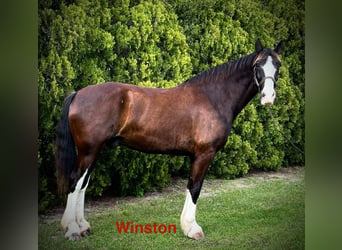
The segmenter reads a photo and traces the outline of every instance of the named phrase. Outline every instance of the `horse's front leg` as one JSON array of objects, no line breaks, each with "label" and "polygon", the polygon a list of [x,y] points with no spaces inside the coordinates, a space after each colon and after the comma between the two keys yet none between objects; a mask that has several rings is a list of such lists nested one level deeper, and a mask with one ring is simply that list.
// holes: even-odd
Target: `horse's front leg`
[{"label": "horse's front leg", "polygon": [[185,235],[190,238],[195,239],[200,239],[204,238],[204,234],[202,228],[197,224],[196,219],[196,205],[201,189],[203,181],[209,165],[211,162],[215,154],[214,152],[202,154],[196,157],[195,158],[192,164],[186,193],[186,197],[180,220],[182,230]]}]

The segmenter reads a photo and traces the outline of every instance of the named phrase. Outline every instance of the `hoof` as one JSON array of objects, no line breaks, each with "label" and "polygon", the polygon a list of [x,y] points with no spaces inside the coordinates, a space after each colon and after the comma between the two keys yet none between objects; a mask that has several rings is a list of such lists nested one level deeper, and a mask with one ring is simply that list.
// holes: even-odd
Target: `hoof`
[{"label": "hoof", "polygon": [[189,234],[188,237],[195,240],[204,239],[205,237],[203,232],[196,232],[198,233],[194,233],[194,234],[190,236]]},{"label": "hoof", "polygon": [[81,232],[81,236],[83,237],[90,236],[92,234],[92,230],[89,228]]},{"label": "hoof", "polygon": [[81,235],[77,233],[72,233],[71,235],[67,237],[68,239],[73,241],[77,241],[82,239]]},{"label": "hoof", "polygon": [[[190,229],[186,230],[187,231],[183,230],[184,234],[189,238],[196,240],[203,239],[205,238],[205,236],[201,227],[195,222],[196,223],[192,223],[194,224],[190,226]],[[187,228],[189,228],[188,226]]]}]

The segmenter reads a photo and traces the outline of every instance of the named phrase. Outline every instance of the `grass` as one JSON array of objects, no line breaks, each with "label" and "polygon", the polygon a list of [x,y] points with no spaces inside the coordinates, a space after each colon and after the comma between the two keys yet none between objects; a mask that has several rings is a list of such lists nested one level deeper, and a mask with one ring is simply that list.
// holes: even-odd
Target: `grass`
[{"label": "grass", "polygon": [[[304,231],[305,218],[304,209],[304,168],[296,168],[286,173],[266,173],[250,175],[248,177],[235,180],[205,180],[197,208],[197,221],[203,228],[206,238],[197,241],[186,238],[181,231],[179,220],[186,192],[180,191],[180,187],[185,188],[185,180],[180,180],[176,185],[157,195],[128,200],[123,198],[111,206],[97,207],[88,212],[87,217],[92,227],[94,234],[77,242],[68,241],[63,237],[64,233],[60,227],[59,221],[53,220],[39,219],[39,249],[304,249],[304,242],[305,238]],[[116,225],[116,221],[133,222],[137,224],[176,224],[176,234],[137,234],[133,233],[119,234]]]}]

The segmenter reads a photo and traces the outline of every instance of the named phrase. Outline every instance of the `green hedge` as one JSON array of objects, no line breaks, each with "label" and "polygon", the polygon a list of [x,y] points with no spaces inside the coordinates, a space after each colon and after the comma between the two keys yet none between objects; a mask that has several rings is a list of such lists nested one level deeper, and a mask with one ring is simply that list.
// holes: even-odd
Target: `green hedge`
[{"label": "green hedge", "polygon": [[[61,201],[61,197],[56,196],[56,184],[54,164],[54,150],[55,128],[58,121],[65,96],[70,92],[91,84],[107,81],[118,81],[153,87],[173,87],[197,73],[226,61],[236,59],[253,51],[255,39],[260,38],[265,45],[270,46],[282,39],[285,41],[285,49],[282,55],[282,64],[277,89],[277,97],[272,109],[276,120],[285,135],[300,148],[304,147],[304,7],[303,1],[287,0],[282,2],[257,0],[232,1],[198,0],[135,1],[123,0],[106,1],[102,0],[56,1],[39,1],[39,25],[38,86],[39,120],[38,155],[39,179],[39,210],[43,211]],[[209,175],[221,178],[232,178],[245,175],[251,169],[276,170],[283,166],[304,165],[304,156],[294,149],[277,130],[266,108],[261,106],[259,99],[255,98],[242,112],[235,121],[228,141],[223,150],[218,153],[209,169]],[[87,190],[87,194],[95,197],[105,193],[142,195],[147,191],[163,188],[169,183],[171,176],[187,176],[189,169],[189,161],[186,157],[161,155],[149,155],[121,147],[114,149],[105,149],[99,156]]]}]

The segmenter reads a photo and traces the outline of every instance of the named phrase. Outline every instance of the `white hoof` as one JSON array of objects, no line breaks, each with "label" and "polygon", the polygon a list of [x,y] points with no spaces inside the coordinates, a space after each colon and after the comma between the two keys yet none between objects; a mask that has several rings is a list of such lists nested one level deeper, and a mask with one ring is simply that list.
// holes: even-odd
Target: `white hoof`
[{"label": "white hoof", "polygon": [[90,229],[90,225],[84,218],[79,222],[78,223],[80,229],[81,235],[82,236],[88,236],[92,234],[91,227]]},{"label": "white hoof", "polygon": [[67,231],[65,234],[65,238],[69,239],[70,240],[79,240],[83,237],[81,237],[81,232],[79,227],[77,223],[75,222],[71,222],[73,223],[69,223],[69,225],[67,227],[68,230]]},{"label": "white hoof", "polygon": [[187,237],[192,238],[190,239],[194,239],[196,240],[205,238],[202,228],[196,223],[191,227],[191,228],[189,232],[187,233]]},{"label": "white hoof", "polygon": [[73,233],[70,235],[68,237],[66,233],[65,238],[66,238],[73,241],[77,241],[82,239],[82,236],[76,233]]},{"label": "white hoof", "polygon": [[203,239],[205,237],[202,229],[196,222],[190,223],[192,224],[185,223],[181,226],[184,234],[185,235],[190,238],[197,240],[198,239]]},{"label": "white hoof", "polygon": [[90,231],[90,224],[84,219],[83,219],[79,222],[76,223],[79,225],[79,228],[81,232],[87,231]]}]

